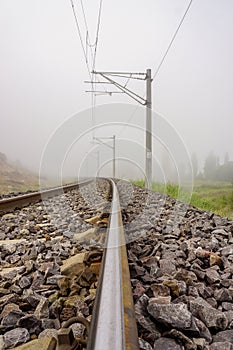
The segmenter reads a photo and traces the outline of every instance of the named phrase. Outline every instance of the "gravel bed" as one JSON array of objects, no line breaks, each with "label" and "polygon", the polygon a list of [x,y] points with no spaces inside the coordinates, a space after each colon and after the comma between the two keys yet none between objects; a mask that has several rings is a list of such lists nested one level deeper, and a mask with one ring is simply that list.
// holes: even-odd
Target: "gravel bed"
[{"label": "gravel bed", "polygon": [[[233,282],[232,278],[233,266],[233,222],[210,213],[205,212],[176,201],[164,195],[145,190],[124,181],[118,181],[128,252],[135,309],[138,327],[140,350],[175,350],[233,350]],[[2,216],[0,227],[0,350],[9,349],[33,339],[49,336],[57,337],[57,333],[65,321],[74,316],[80,316],[90,321],[94,303],[103,244],[102,235],[106,230],[109,206],[105,199],[109,196],[109,183],[105,189],[107,181],[99,180],[96,185],[90,184],[77,191],[72,191],[60,196]],[[85,337],[86,333],[84,325],[77,323],[72,326],[75,337]]]},{"label": "gravel bed", "polygon": [[180,203],[169,197],[148,191],[122,181],[118,183],[123,210],[123,215],[126,235],[128,242],[128,252],[134,301],[140,339],[140,349],[173,350],[202,350],[233,350],[233,282],[232,278],[233,268],[233,222],[219,216],[199,210],[191,206]]},{"label": "gravel bed", "polygon": [[[65,321],[74,316],[80,316],[90,320],[97,286],[98,266],[102,255],[101,240],[102,234],[106,229],[106,207],[106,200],[109,196],[109,183],[105,180],[101,180],[94,183],[89,184],[79,190],[73,190],[62,195],[32,205],[2,216],[0,226],[0,350],[13,348],[30,340],[48,336],[57,337],[57,333]],[[72,325],[75,337],[85,336],[85,327],[79,323]]]},{"label": "gravel bed", "polygon": [[24,192],[12,192],[5,194],[0,194],[0,200],[8,198],[16,197],[21,195],[33,193],[38,191],[30,190],[28,190]]}]

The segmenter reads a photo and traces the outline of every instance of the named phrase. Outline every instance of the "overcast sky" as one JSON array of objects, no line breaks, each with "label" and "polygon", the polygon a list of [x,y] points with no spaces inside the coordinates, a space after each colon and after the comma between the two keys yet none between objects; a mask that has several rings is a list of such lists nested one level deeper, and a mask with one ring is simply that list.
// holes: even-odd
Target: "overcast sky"
[{"label": "overcast sky", "polygon": [[[91,88],[84,83],[89,77],[69,0],[0,0],[0,45],[1,49],[0,62],[0,151],[6,153],[12,161],[18,159],[31,168],[37,169],[44,149],[52,134],[72,117],[91,107],[91,95],[84,91]],[[194,0],[174,43],[156,78],[153,82],[153,109],[162,116],[176,129],[190,153],[196,152],[201,161],[212,149],[222,160],[227,150],[233,161],[232,132],[233,106],[232,102],[233,80],[233,0]],[[117,0],[103,0],[103,4],[96,61],[96,71],[108,71],[145,72],[148,67],[154,73],[190,1],[184,0]],[[95,43],[95,38],[99,4],[97,0],[83,0],[89,31],[91,43]],[[128,103],[136,105],[129,97],[120,94],[111,96],[98,96],[96,100],[97,105],[116,103]],[[74,0],[76,8],[82,36],[85,44],[86,33],[79,0]],[[143,96],[145,92],[145,82],[133,81],[127,86]],[[108,129],[109,135],[121,133],[119,128],[114,127]],[[91,146],[87,138],[82,146],[87,153]],[[112,112],[109,122],[118,121],[117,116]],[[92,126],[91,114],[87,112],[86,117],[90,122],[86,127]],[[128,116],[124,115],[125,122],[131,117],[131,111]],[[137,138],[137,133],[132,133],[131,138]],[[101,123],[101,116],[94,122]],[[134,123],[134,115],[130,121]],[[90,59],[90,48],[88,54]]]}]

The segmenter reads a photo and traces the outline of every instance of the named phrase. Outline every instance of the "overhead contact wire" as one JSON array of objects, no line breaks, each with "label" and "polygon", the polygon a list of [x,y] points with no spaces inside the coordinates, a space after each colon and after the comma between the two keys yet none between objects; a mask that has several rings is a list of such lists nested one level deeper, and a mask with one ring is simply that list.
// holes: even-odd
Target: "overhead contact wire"
[{"label": "overhead contact wire", "polygon": [[[184,15],[183,15],[175,32],[173,35],[171,40],[160,62],[153,76],[152,80],[154,81],[155,78],[158,74],[164,62],[166,57],[167,57],[168,53],[172,46],[178,33],[191,6],[193,2],[193,0],[190,0],[190,1],[185,11]],[[127,121],[127,124],[132,119],[138,108],[138,106],[136,106],[136,107]],[[123,127],[118,134],[119,135],[125,127]],[[145,95],[144,93],[144,97],[145,99]]]},{"label": "overhead contact wire", "polygon": [[91,80],[91,72],[90,70],[87,56],[84,45],[81,34],[81,31],[79,26],[78,19],[76,14],[75,7],[73,1],[74,0],[70,0],[71,5],[73,12],[73,14],[74,16],[77,29],[81,44],[85,60],[87,68],[90,78]]},{"label": "overhead contact wire", "polygon": [[167,56],[169,51],[172,46],[179,31],[189,10],[192,4],[193,0],[191,0],[177,28],[168,46],[166,51],[161,60],[153,76],[153,81],[158,74],[162,65],[165,60],[166,56]]},{"label": "overhead contact wire", "polygon": [[93,70],[95,69],[95,65],[97,50],[98,42],[99,38],[99,34],[100,24],[101,16],[102,8],[103,0],[100,0],[100,4],[98,18],[97,30],[96,34],[95,49],[94,53],[93,66]]}]

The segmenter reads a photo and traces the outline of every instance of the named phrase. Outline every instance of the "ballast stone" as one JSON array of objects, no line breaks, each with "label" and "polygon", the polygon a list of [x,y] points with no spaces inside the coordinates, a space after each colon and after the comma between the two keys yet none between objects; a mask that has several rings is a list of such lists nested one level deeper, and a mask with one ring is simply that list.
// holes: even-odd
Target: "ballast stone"
[{"label": "ballast stone", "polygon": [[61,267],[61,273],[65,275],[69,275],[74,276],[79,274],[84,270],[85,266],[84,262],[86,257],[86,253],[79,253],[69,258],[65,261]]}]

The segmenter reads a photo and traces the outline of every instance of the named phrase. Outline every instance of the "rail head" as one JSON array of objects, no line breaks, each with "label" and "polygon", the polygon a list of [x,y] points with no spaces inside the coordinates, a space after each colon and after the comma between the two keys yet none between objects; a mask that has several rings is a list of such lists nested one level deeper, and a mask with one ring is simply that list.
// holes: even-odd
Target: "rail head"
[{"label": "rail head", "polygon": [[99,281],[97,291],[95,305],[92,317],[90,336],[88,342],[87,350],[100,350],[104,349],[121,350],[139,350],[137,329],[134,308],[127,255],[119,199],[117,188],[114,182],[110,179],[112,187],[112,203],[109,226],[107,231],[106,240]]}]

